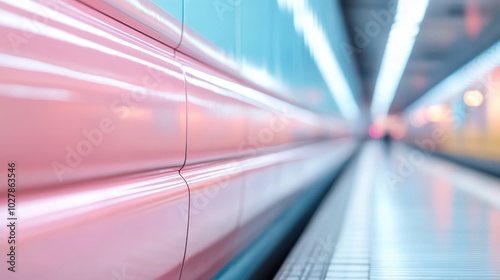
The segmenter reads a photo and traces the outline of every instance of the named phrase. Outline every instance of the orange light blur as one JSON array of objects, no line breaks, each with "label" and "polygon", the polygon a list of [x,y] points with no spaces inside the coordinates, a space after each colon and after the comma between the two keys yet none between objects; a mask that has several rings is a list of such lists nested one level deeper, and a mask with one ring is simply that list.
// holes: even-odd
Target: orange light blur
[{"label": "orange light blur", "polygon": [[390,135],[393,139],[399,140],[403,139],[406,135],[407,129],[405,125],[403,123],[399,122],[392,126],[389,131]]},{"label": "orange light blur", "polygon": [[389,133],[390,137],[394,139],[399,140],[404,138],[406,134],[406,123],[403,118],[399,115],[389,115],[385,121],[384,124],[385,131]]},{"label": "orange light blur", "polygon": [[500,109],[500,67],[496,67],[491,74],[490,84],[488,85],[489,91],[486,104],[486,110],[488,125],[488,131],[489,129],[491,139],[500,139],[500,132],[498,128],[500,125],[500,113],[499,115]]},{"label": "orange light blur", "polygon": [[438,105],[433,105],[427,109],[427,117],[429,121],[434,122],[439,122],[443,120],[444,118],[444,109],[442,106]]},{"label": "orange light blur", "polygon": [[482,93],[478,90],[468,90],[470,91],[466,91],[464,95],[464,101],[467,106],[472,107],[478,107],[482,105],[484,100],[484,97]]}]

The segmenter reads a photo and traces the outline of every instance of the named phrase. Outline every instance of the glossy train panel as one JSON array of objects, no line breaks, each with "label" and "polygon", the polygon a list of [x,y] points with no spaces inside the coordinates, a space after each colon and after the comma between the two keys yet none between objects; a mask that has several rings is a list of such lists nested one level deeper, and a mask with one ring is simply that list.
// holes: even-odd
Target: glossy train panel
[{"label": "glossy train panel", "polygon": [[[351,138],[352,131],[348,124],[334,112],[327,113],[312,109],[312,103],[302,105],[280,79],[242,69],[242,59],[227,57],[228,64],[221,64],[219,46],[209,43],[211,37],[194,31],[196,26],[187,26],[193,19],[191,4],[184,1],[112,1],[0,1],[0,33],[7,35],[0,42],[0,128],[5,134],[0,146],[2,165],[13,162],[12,172],[16,177],[10,187],[1,189],[0,218],[15,221],[11,228],[2,226],[1,237],[15,235],[15,245],[0,241],[0,252],[15,252],[2,258],[11,262],[16,272],[1,268],[1,279],[120,279],[127,276],[136,279],[205,279],[217,273],[260,235],[315,182],[341,166],[353,152],[357,142]],[[289,32],[293,32],[293,23],[289,22]]]}]

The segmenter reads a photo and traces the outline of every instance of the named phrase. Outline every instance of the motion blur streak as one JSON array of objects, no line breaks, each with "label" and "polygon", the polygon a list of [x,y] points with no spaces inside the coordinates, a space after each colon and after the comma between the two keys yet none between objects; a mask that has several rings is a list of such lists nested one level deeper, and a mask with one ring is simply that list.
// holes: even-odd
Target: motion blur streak
[{"label": "motion blur streak", "polygon": [[0,256],[0,280],[111,280],[280,279],[500,279],[500,180],[500,6],[493,0],[246,0],[0,0]]},{"label": "motion blur streak", "polygon": [[330,44],[324,30],[319,24],[317,19],[307,1],[301,0],[297,1],[291,0],[278,0],[278,6],[291,12],[293,16],[294,26],[298,33],[302,35],[307,46],[311,52],[320,71],[331,93],[343,115],[350,120],[355,120],[358,116],[359,112],[359,108],[354,98],[354,95],[335,56],[331,49]]}]

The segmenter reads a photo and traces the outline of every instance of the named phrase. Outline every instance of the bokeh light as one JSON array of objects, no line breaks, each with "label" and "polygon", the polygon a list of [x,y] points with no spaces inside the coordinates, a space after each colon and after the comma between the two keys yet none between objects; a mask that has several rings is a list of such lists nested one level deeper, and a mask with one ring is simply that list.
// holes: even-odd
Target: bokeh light
[{"label": "bokeh light", "polygon": [[428,123],[426,116],[426,110],[424,109],[419,109],[412,113],[410,120],[411,125],[412,125],[415,127],[421,127]]},{"label": "bokeh light", "polygon": [[369,128],[369,134],[371,138],[376,139],[383,137],[385,133],[384,130],[384,128],[379,124],[373,123]]},{"label": "bokeh light", "polygon": [[427,117],[429,121],[434,122],[439,122],[443,120],[444,118],[445,112],[443,106],[439,105],[432,105],[434,106],[430,106],[427,110]]},{"label": "bokeh light", "polygon": [[482,93],[478,90],[468,90],[470,91],[466,91],[464,95],[464,101],[467,106],[472,107],[478,107],[482,105],[484,101],[484,97]]}]

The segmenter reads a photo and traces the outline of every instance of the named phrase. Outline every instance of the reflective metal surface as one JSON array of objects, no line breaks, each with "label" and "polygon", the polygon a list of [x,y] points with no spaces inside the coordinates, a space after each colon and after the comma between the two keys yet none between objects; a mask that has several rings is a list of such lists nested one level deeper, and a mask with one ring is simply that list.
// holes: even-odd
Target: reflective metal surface
[{"label": "reflective metal surface", "polygon": [[[55,8],[32,1],[0,2],[0,31],[10,36],[12,40],[3,40],[0,46],[0,108],[5,116],[0,128],[10,135],[3,139],[0,149],[3,158],[14,159],[24,163],[24,189],[36,186],[53,186],[72,181],[159,169],[179,170],[184,161],[186,134],[186,105],[183,74],[179,64],[174,58],[172,50],[137,32],[120,30],[120,24],[78,2],[59,2]],[[53,16],[41,22],[36,32],[25,38],[25,27],[16,22],[31,23],[34,15],[49,13]]]},{"label": "reflective metal surface", "polygon": [[277,275],[276,279],[500,279],[500,183],[498,179],[436,158],[420,151],[400,145],[387,146],[379,142],[369,142],[329,196]]},{"label": "reflective metal surface", "polygon": [[[189,219],[189,231],[182,279],[201,279],[206,275],[213,275],[255,238],[287,207],[291,204],[300,192],[307,190],[308,184],[328,173],[330,168],[338,169],[351,153],[357,142],[349,138],[334,141],[330,138],[350,133],[348,127],[337,118],[330,116],[323,116],[293,105],[257,89],[218,70],[202,64],[186,55],[176,53],[185,73],[186,81],[188,119],[186,162],[180,173],[186,181],[190,190]],[[304,172],[299,178],[289,174],[298,174],[298,170]],[[287,176],[294,180],[283,180]],[[184,211],[189,212],[187,204]],[[322,121],[331,121],[325,125]]]},{"label": "reflective metal surface", "polygon": [[95,9],[102,12],[126,25],[131,27],[146,35],[150,36],[175,49],[180,44],[182,33],[182,20],[183,0],[167,0],[169,1],[156,0],[77,0]]},{"label": "reflective metal surface", "polygon": [[[0,33],[7,35],[0,42],[0,131],[6,135],[0,142],[0,164],[16,161],[17,189],[0,188],[0,218],[6,221],[9,216],[7,194],[16,196],[15,214],[20,217],[16,229],[16,248],[2,240],[11,233],[8,227],[0,226],[0,253],[16,251],[16,273],[0,268],[0,279],[51,279],[203,279],[214,275],[258,236],[298,197],[312,187],[313,183],[327,178],[332,169],[339,169],[351,154],[358,142],[351,137],[352,129],[347,122],[337,117],[308,110],[299,104],[292,104],[261,86],[252,83],[174,50],[180,39],[182,22],[178,18],[181,1],[164,2],[144,0],[110,1],[0,1]],[[162,11],[153,2],[161,4]]]},{"label": "reflective metal surface", "polygon": [[[123,30],[120,23],[78,2],[72,1],[0,1],[0,33],[5,35],[0,44],[0,128],[2,135],[0,150],[2,170],[8,161],[16,161],[17,189],[9,197],[15,196],[17,221],[15,244],[5,242],[11,231],[5,225],[0,228],[0,246],[2,265],[0,279],[112,279],[118,275],[130,275],[142,279],[179,279],[185,248],[188,215],[178,210],[189,201],[187,185],[178,172],[185,160],[186,124],[186,105],[183,74],[179,63],[174,59],[173,50],[133,30]],[[2,182],[0,208],[0,218],[4,221],[13,215],[7,212],[7,187]],[[14,244],[17,258],[14,272],[7,270],[7,253]]]}]

